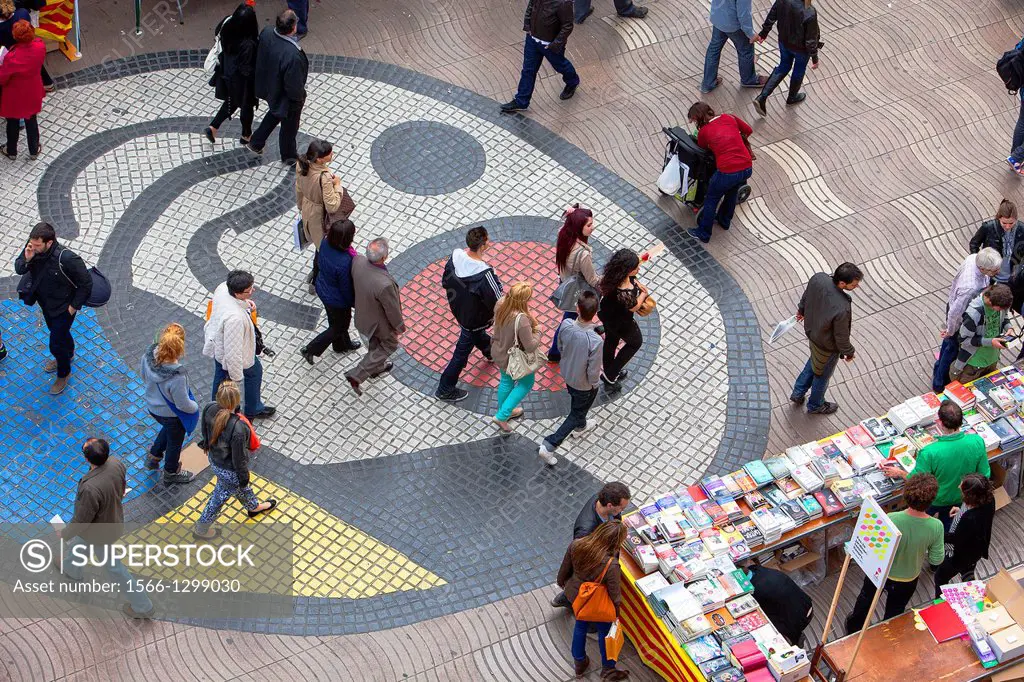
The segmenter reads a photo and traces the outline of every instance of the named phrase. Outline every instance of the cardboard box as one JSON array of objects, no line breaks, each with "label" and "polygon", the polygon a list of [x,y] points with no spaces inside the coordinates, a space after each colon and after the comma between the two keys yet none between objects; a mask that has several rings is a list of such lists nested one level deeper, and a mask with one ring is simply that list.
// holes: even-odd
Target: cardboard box
[{"label": "cardboard box", "polygon": [[1019,682],[1024,679],[1024,663],[1020,663],[1012,666],[1004,670],[993,673],[989,682]]},{"label": "cardboard box", "polygon": [[1024,589],[1005,569],[1001,570],[986,583],[986,594],[989,599],[1002,605],[1011,618],[1018,623],[1024,623]]},{"label": "cardboard box", "polygon": [[821,555],[813,551],[809,551],[792,560],[780,564],[780,568],[784,571],[793,571],[813,563],[821,558]]},{"label": "cardboard box", "polygon": [[997,658],[1000,662],[1015,658],[1024,654],[1024,630],[1019,625],[1015,624],[988,636],[988,642]]},{"label": "cardboard box", "polygon": [[975,616],[978,622],[981,626],[988,634],[992,634],[1015,624],[1015,622],[1003,606],[1000,605],[982,612]]},{"label": "cardboard box", "polygon": [[1007,506],[1011,503],[1011,499],[1004,487],[1000,486],[993,491],[993,495],[995,500],[995,508],[997,511],[1002,508]]}]

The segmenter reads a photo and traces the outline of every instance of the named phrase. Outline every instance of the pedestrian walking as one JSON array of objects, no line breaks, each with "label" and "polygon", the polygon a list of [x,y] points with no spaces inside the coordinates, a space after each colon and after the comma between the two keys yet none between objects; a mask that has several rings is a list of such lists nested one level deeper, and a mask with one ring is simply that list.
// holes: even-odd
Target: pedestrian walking
[{"label": "pedestrian walking", "polygon": [[812,5],[812,0],[775,0],[762,26],[760,33],[753,38],[753,42],[764,42],[774,25],[778,21],[780,63],[770,75],[761,92],[754,101],[755,110],[762,116],[767,116],[766,103],[768,98],[786,76],[790,74],[789,91],[786,101],[787,105],[801,103],[807,96],[801,89],[808,62],[813,70],[817,70],[819,63],[818,49],[822,46],[816,10]]},{"label": "pedestrian walking", "polygon": [[[941,393],[950,381],[949,372],[950,366],[957,356],[959,347],[958,333],[964,312],[967,306],[990,282],[1000,271],[1002,257],[996,249],[987,246],[978,252],[967,256],[962,263],[951,285],[947,300],[945,322],[939,333],[942,342],[933,369],[932,390],[936,393]],[[1024,304],[1024,276],[1019,281],[1019,286],[1014,288],[1015,310],[1020,311],[1021,305],[1016,303],[1018,287],[1020,290],[1021,304]]]},{"label": "pedestrian walking", "polygon": [[587,634],[592,625],[596,629],[599,649],[602,660],[601,680],[623,680],[629,677],[628,671],[616,668],[616,660],[608,657],[605,646],[605,639],[613,622],[618,619],[621,608],[621,572],[618,559],[619,550],[626,538],[627,532],[625,525],[620,521],[611,521],[600,526],[593,532],[582,539],[574,540],[568,547],[557,575],[557,585],[563,588],[566,599],[574,605],[583,583],[600,583],[614,607],[614,617],[609,616],[601,621],[585,620],[580,617],[579,607],[575,607],[577,618],[573,632],[571,649],[577,677],[585,676],[591,661],[586,653]]},{"label": "pedestrian walking", "polygon": [[[1024,89],[1018,88],[1018,96],[1020,103],[1019,115],[1012,136],[1010,155],[1005,159],[1010,169],[1019,174],[1024,174]],[[1024,37],[1015,45],[1014,50],[1019,51],[1024,49]]]},{"label": "pedestrian walking", "polygon": [[748,139],[753,131],[749,124],[737,117],[727,114],[717,115],[709,105],[703,102],[695,102],[688,111],[688,118],[698,129],[697,142],[700,147],[711,151],[715,156],[716,170],[708,182],[702,209],[699,214],[696,227],[687,230],[688,234],[705,244],[710,242],[713,225],[716,221],[723,230],[730,229],[736,206],[740,189],[752,175],[752,163],[755,158]]},{"label": "pedestrian walking", "polygon": [[573,29],[573,0],[528,0],[523,29],[527,34],[524,41],[524,53],[522,70],[516,96],[500,107],[501,113],[512,113],[528,109],[532,97],[538,72],[545,58],[556,72],[562,75],[564,87],[559,97],[562,101],[572,98],[580,82],[577,72],[565,55],[568,38]]},{"label": "pedestrian walking", "polygon": [[[595,226],[592,210],[574,204],[565,211],[563,224],[558,233],[556,244],[556,267],[558,271],[560,284],[574,277],[581,281],[577,291],[584,291],[589,287],[596,293],[600,280],[594,268],[592,247],[588,243]],[[559,362],[561,355],[558,346],[559,327],[557,327],[548,354],[548,361]],[[563,320],[577,318],[575,303],[572,310],[563,310]]]},{"label": "pedestrian walking", "polygon": [[0,0],[0,46],[10,49],[14,46],[16,42],[13,36],[13,27],[16,22],[23,20],[31,23],[31,18],[30,11],[23,7],[16,7],[14,0]]},{"label": "pedestrian walking", "polygon": [[972,300],[964,312],[959,333],[959,351],[956,360],[950,365],[950,379],[966,384],[995,370],[998,364],[1001,350],[1006,348],[1007,340],[1003,336],[1009,328],[1008,312],[1013,301],[1012,291],[1006,284],[993,284]]},{"label": "pedestrian walking", "polygon": [[995,218],[984,221],[970,241],[968,250],[972,253],[978,253],[983,247],[997,249],[1002,258],[1000,270],[995,278],[998,283],[1008,283],[1012,273],[1024,260],[1024,224],[1018,218],[1017,208],[1011,200],[1003,199],[997,209]]},{"label": "pedestrian walking", "polygon": [[524,411],[519,405],[534,386],[535,370],[517,378],[510,376],[509,355],[513,348],[519,348],[527,358],[533,358],[540,345],[538,322],[530,310],[529,303],[533,294],[532,284],[526,282],[519,282],[511,286],[509,291],[496,303],[492,345],[492,359],[501,372],[497,395],[498,410],[492,420],[503,433],[510,433],[514,430],[508,421],[523,417]]},{"label": "pedestrian walking", "polygon": [[[38,12],[44,8],[48,0],[15,0],[13,17],[14,21],[24,19],[32,23],[31,12]],[[41,67],[40,72],[45,92],[50,93],[56,90],[55,84],[44,63]],[[3,44],[10,49],[11,45]]]},{"label": "pedestrian walking", "polygon": [[58,243],[54,226],[41,221],[32,228],[26,245],[15,261],[15,273],[25,276],[19,286],[19,296],[28,306],[38,303],[49,332],[49,348],[52,358],[43,365],[46,373],[56,373],[56,378],[49,391],[52,396],[64,392],[70,377],[75,344],[71,330],[78,312],[88,299],[92,291],[92,279],[81,257]]},{"label": "pedestrian walking", "polygon": [[260,34],[256,62],[255,95],[268,103],[268,111],[246,147],[255,153],[262,154],[270,134],[280,123],[279,140],[281,159],[286,164],[294,163],[298,156],[296,141],[303,107],[306,97],[306,85],[308,73],[308,58],[296,39],[297,18],[293,10],[285,10],[276,19],[274,27],[267,27]]},{"label": "pedestrian walking", "polygon": [[349,219],[333,222],[316,255],[319,265],[315,285],[317,294],[324,306],[329,327],[300,349],[300,353],[311,366],[330,344],[335,353],[342,353],[358,349],[362,346],[361,341],[352,339],[349,332],[354,302],[354,288],[351,268],[353,260],[358,255],[352,245],[356,229]]},{"label": "pedestrian walking", "polygon": [[[646,17],[648,13],[648,7],[634,5],[633,0],[613,0],[616,13],[619,17],[642,19]],[[593,13],[592,0],[574,0],[574,18],[576,24],[583,24],[588,17]]]},{"label": "pedestrian walking", "polygon": [[806,398],[808,414],[834,414],[840,405],[825,400],[825,394],[839,359],[852,362],[855,356],[855,350],[850,340],[852,321],[852,299],[847,292],[855,290],[863,279],[863,274],[857,266],[847,262],[837,267],[831,277],[825,273],[817,273],[811,277],[798,305],[796,317],[804,322],[805,333],[808,339],[810,356],[802,372],[796,380],[789,400],[796,406],[803,405]]},{"label": "pedestrian walking", "polygon": [[475,347],[487,360],[491,362],[491,338],[486,331],[494,321],[495,305],[503,293],[500,281],[493,269],[483,258],[491,243],[487,230],[482,225],[470,229],[466,235],[466,248],[454,250],[444,269],[441,283],[445,290],[451,311],[460,327],[460,333],[451,359],[442,374],[435,395],[439,400],[455,403],[468,397],[468,391],[457,386],[458,379],[468,362],[471,351]]},{"label": "pedestrian walking", "polygon": [[180,455],[185,437],[194,430],[198,422],[200,409],[191,390],[187,373],[183,363],[185,352],[185,330],[181,325],[172,323],[164,328],[157,342],[149,346],[142,358],[140,374],[145,385],[145,397],[150,414],[161,428],[150,450],[146,469],[158,470],[162,461],[164,467],[163,480],[164,484],[183,484],[191,482],[196,475],[181,468]]},{"label": "pedestrian walking", "polygon": [[962,503],[950,510],[951,522],[945,534],[945,558],[934,575],[935,599],[941,598],[941,586],[948,584],[957,576],[964,582],[975,580],[975,569],[979,560],[988,558],[995,507],[992,482],[983,474],[973,473],[964,477],[959,487],[962,497]]},{"label": "pedestrian walking", "polygon": [[[633,314],[643,309],[650,296],[645,286],[638,281],[637,276],[640,266],[640,257],[631,249],[622,249],[615,252],[606,264],[599,286],[601,297],[598,315],[605,328],[605,336],[603,350],[603,369],[600,375],[601,380],[609,390],[616,391],[621,389],[621,382],[629,376],[625,367],[642,345],[643,337]],[[620,350],[619,342],[623,343]]]},{"label": "pedestrian walking", "polygon": [[368,339],[368,352],[354,368],[344,375],[357,395],[362,396],[361,384],[368,379],[391,371],[393,363],[389,358],[398,349],[399,343],[398,337],[406,331],[403,316],[399,286],[388,270],[385,263],[389,255],[389,244],[385,238],[376,238],[367,245],[365,257],[357,255],[352,262],[351,269],[355,298],[355,322],[357,330]]},{"label": "pedestrian walking", "polygon": [[296,14],[297,20],[297,26],[296,39],[300,40],[304,38],[308,32],[309,0],[287,0],[288,8]]},{"label": "pedestrian walking", "polygon": [[539,456],[551,467],[557,463],[555,451],[567,437],[577,438],[583,436],[594,424],[586,418],[596,398],[601,374],[604,341],[595,331],[595,318],[599,307],[598,296],[588,291],[581,294],[577,303],[578,319],[564,319],[559,328],[559,350],[562,354],[560,369],[570,400],[570,413],[556,431],[543,439],[539,448]]},{"label": "pedestrian walking", "polygon": [[277,508],[278,501],[272,498],[260,503],[250,484],[250,453],[260,446],[252,425],[239,411],[241,396],[238,385],[229,379],[219,386],[215,400],[204,408],[202,415],[202,439],[199,446],[207,452],[209,461],[216,478],[216,484],[209,500],[193,530],[193,536],[203,540],[214,539],[221,531],[213,526],[228,499],[233,496],[243,505],[250,519]]},{"label": "pedestrian walking", "polygon": [[258,355],[258,338],[255,317],[255,305],[251,300],[255,288],[254,277],[246,271],[236,270],[229,273],[226,281],[218,286],[213,295],[209,318],[204,328],[204,355],[215,360],[215,365],[211,396],[215,399],[221,382],[228,379],[244,385],[244,413],[248,419],[267,418],[276,414],[276,408],[263,403],[261,396],[263,368]]},{"label": "pedestrian walking", "polygon": [[233,14],[222,20],[215,28],[215,35],[219,37],[222,50],[211,82],[215,89],[215,97],[223,102],[219,110],[205,131],[205,135],[210,142],[215,143],[219,127],[236,112],[240,110],[241,136],[239,140],[241,144],[248,144],[251,140],[255,106],[257,102],[255,91],[256,59],[259,39],[259,27],[254,8],[243,2],[235,10]]},{"label": "pedestrian walking", "polygon": [[767,81],[767,77],[756,73],[755,68],[755,54],[753,45],[757,35],[754,30],[753,23],[751,0],[711,0],[709,20],[712,25],[712,35],[706,51],[701,93],[709,93],[722,82],[718,75],[718,68],[722,50],[727,41],[732,41],[737,53],[741,88],[761,88]]},{"label": "pedestrian walking", "polygon": [[24,121],[30,160],[36,160],[41,150],[37,115],[42,109],[42,103],[45,93],[40,72],[46,53],[43,39],[36,37],[35,30],[28,21],[21,20],[14,23],[12,33],[15,43],[0,64],[0,115],[6,119],[6,144],[0,147],[0,152],[10,160],[17,159],[20,131],[20,121]]},{"label": "pedestrian walking", "polygon": [[[119,459],[110,456],[109,443],[104,439],[88,438],[83,445],[82,453],[90,469],[80,480],[77,487],[73,516],[66,526],[56,532],[64,544],[64,557],[59,568],[65,576],[77,581],[82,580],[85,563],[79,557],[103,558],[102,566],[129,601],[122,606],[122,612],[132,619],[147,619],[153,617],[155,610],[147,592],[109,548],[122,536],[124,519],[123,500],[127,487],[125,466]],[[79,549],[81,545],[88,548],[84,553]]]},{"label": "pedestrian walking", "polygon": [[332,172],[328,165],[333,158],[333,145],[328,141],[316,139],[309,143],[306,152],[298,158],[296,177],[296,203],[301,215],[303,233],[306,240],[315,246],[312,271],[307,278],[310,293],[316,293],[315,285],[319,264],[318,252],[328,227],[334,222],[348,219],[355,206],[347,191],[342,185],[340,178]]}]

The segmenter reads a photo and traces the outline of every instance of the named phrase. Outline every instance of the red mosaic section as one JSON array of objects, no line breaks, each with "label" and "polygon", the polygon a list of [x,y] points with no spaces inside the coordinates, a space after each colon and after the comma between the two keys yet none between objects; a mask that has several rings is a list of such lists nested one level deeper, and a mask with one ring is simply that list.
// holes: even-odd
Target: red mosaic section
[{"label": "red mosaic section", "polygon": [[[400,339],[407,353],[439,375],[446,367],[459,335],[459,328],[450,311],[445,293],[440,282],[444,267],[448,256],[427,266],[402,289],[402,299],[407,331]],[[562,314],[548,299],[558,284],[554,245],[533,242],[497,242],[487,251],[486,258],[495,270],[505,288],[519,281],[530,281],[534,287],[534,296],[530,309],[538,319],[542,340],[542,350],[547,351]],[[474,350],[460,380],[469,385],[480,387],[497,387],[499,380],[499,370]],[[534,390],[560,391],[565,387],[556,364],[547,364],[536,373]]]}]

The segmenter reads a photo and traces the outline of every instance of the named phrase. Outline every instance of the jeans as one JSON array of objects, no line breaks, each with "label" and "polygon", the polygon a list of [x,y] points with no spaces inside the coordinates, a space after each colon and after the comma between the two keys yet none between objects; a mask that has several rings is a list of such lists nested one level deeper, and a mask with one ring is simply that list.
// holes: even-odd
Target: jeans
[{"label": "jeans", "polygon": [[185,428],[177,416],[162,416],[151,413],[152,417],[160,424],[161,428],[150,450],[150,454],[157,459],[163,459],[165,472],[172,474],[177,473],[180,467],[180,456],[184,440],[186,435]]},{"label": "jeans", "polygon": [[[555,359],[559,359],[561,355],[557,343],[561,324],[559,323],[556,327],[551,346],[548,353],[548,358],[553,360]],[[571,319],[578,319],[578,313],[571,311],[564,311],[563,314],[562,320]]]},{"label": "jeans", "polygon": [[343,352],[352,348],[352,342],[349,333],[352,309],[348,307],[335,307],[324,304],[328,322],[328,328],[315,337],[306,347],[307,352],[318,358],[330,344],[335,352]]},{"label": "jeans", "polygon": [[289,110],[284,118],[279,118],[273,113],[268,111],[260,125],[251,137],[250,146],[259,150],[263,149],[272,131],[280,124],[279,139],[280,154],[283,161],[292,161],[298,157],[296,138],[299,128],[303,103],[289,103]]},{"label": "jeans", "polygon": [[597,388],[587,391],[579,390],[566,386],[567,391],[570,397],[570,411],[567,417],[555,432],[544,439],[545,443],[553,449],[557,448],[573,430],[585,428],[587,421],[587,415],[597,396]]},{"label": "jeans", "polygon": [[484,357],[491,359],[491,337],[487,334],[486,329],[472,330],[460,328],[460,334],[451,358],[440,378],[437,390],[437,395],[449,395],[454,392],[459,376],[466,366],[473,348],[477,348]]},{"label": "jeans", "polygon": [[[883,620],[887,620],[904,612],[916,589],[918,578],[908,582],[901,582],[887,579],[883,586],[886,597]],[[856,600],[854,608],[846,620],[846,633],[851,634],[860,630],[868,616],[868,611],[873,600],[876,588],[869,578],[865,577],[861,590]]]},{"label": "jeans", "polygon": [[801,53],[792,51],[780,42],[779,44],[780,56],[780,64],[774,71],[775,76],[783,77],[791,71],[790,78],[791,82],[801,81],[804,77],[810,57],[809,53]]},{"label": "jeans", "polygon": [[566,86],[571,88],[579,85],[580,79],[571,62],[565,57],[564,52],[556,52],[538,42],[531,36],[527,35],[524,42],[524,60],[518,89],[514,100],[517,106],[525,108],[529,106],[535,86],[536,78],[545,57],[554,70],[561,75]]},{"label": "jeans", "polygon": [[254,511],[260,504],[255,494],[249,485],[241,487],[238,475],[235,471],[221,468],[211,462],[211,467],[217,479],[215,487],[207,504],[196,525],[196,530],[201,534],[206,534],[211,526],[217,519],[223,506],[231,496],[235,496],[247,511]]},{"label": "jeans", "polygon": [[[115,559],[106,563],[103,567],[111,579],[118,584],[122,594],[128,601],[134,611],[141,613],[149,612],[153,609],[153,605],[146,592],[142,590],[139,584],[120,560]],[[66,542],[63,566],[63,573],[73,580],[83,580],[83,567],[72,565],[72,551],[74,547],[82,545],[89,546],[82,538],[76,536]],[[95,552],[97,558],[101,558],[107,549],[100,545],[90,549]]]},{"label": "jeans", "polygon": [[1024,159],[1024,97],[1021,99],[1019,115],[1013,133],[1011,149],[1011,156],[1018,162]]},{"label": "jeans", "polygon": [[807,402],[807,410],[811,412],[821,407],[825,401],[825,394],[831,377],[834,372],[839,359],[839,354],[832,354],[826,364],[822,375],[818,376],[813,373],[813,363],[811,359],[808,360],[803,370],[796,380],[790,398],[803,398],[810,390],[810,396]]},{"label": "jeans", "polygon": [[709,181],[703,207],[697,227],[697,231],[701,233],[706,239],[711,239],[712,227],[715,220],[725,229],[729,229],[735,210],[739,190],[752,175],[752,167],[735,173],[726,173],[716,170]]},{"label": "jeans", "polygon": [[[577,24],[586,17],[591,8],[592,4],[592,0],[574,0],[574,17]],[[619,16],[629,16],[634,11],[634,5],[632,0],[614,0],[614,4],[616,12]]]},{"label": "jeans", "polygon": [[[640,330],[635,320],[631,320],[630,326],[623,328],[617,328],[606,324],[606,333],[603,351],[603,368],[605,377],[610,381],[616,381],[619,374],[625,366],[641,347],[643,338]],[[620,340],[624,341],[623,347],[616,353]]]},{"label": "jeans", "polygon": [[602,660],[602,668],[614,668],[617,661],[608,659],[606,655],[605,639],[613,623],[595,623],[577,620],[574,628],[571,649],[574,660],[581,661],[586,660],[586,644],[587,634],[592,626],[596,629],[599,649]]},{"label": "jeans", "polygon": [[741,30],[726,33],[713,26],[711,38],[707,48],[704,66],[704,73],[701,90],[708,93],[715,88],[718,74],[718,68],[722,49],[727,41],[731,40],[735,47],[737,52],[740,77],[743,85],[758,85],[758,78],[755,71],[754,48],[746,34]]},{"label": "jeans", "polygon": [[[263,369],[259,357],[254,357],[255,361],[253,366],[243,371],[243,411],[246,417],[250,418],[262,411],[265,407],[260,395],[263,375]],[[211,396],[211,400],[216,400],[216,393],[220,385],[228,376],[220,363],[215,360],[215,368]]]},{"label": "jeans", "polygon": [[957,357],[959,350],[959,346],[956,334],[943,339],[933,370],[932,389],[935,393],[941,393],[950,382],[950,367]]},{"label": "jeans", "polygon": [[308,32],[308,26],[309,0],[288,0],[287,5],[296,15],[298,20],[297,29],[297,34],[302,35]]},{"label": "jeans", "polygon": [[[12,156],[18,153],[18,144],[20,133],[20,126],[19,119],[13,118],[6,118],[7,148],[7,154]],[[24,120],[29,152],[30,155],[36,155],[39,151],[39,131],[37,117],[34,115]]]},{"label": "jeans", "polygon": [[502,370],[497,391],[498,410],[494,418],[500,421],[508,421],[512,412],[521,402],[534,386],[535,375],[532,373],[518,380],[514,380]]},{"label": "jeans", "polygon": [[977,560],[963,561],[954,555],[953,557],[946,557],[943,562],[936,571],[934,578],[934,592],[936,600],[941,597],[941,586],[953,582],[953,578],[959,574],[960,580],[965,582],[974,580]]},{"label": "jeans", "polygon": [[[210,126],[218,130],[224,122],[231,117],[235,111],[240,108],[227,98],[222,104],[215,117],[211,121]],[[240,116],[240,121],[242,129],[241,137],[248,139],[252,137],[252,126],[254,119],[254,105],[249,105],[241,107]]]},{"label": "jeans", "polygon": [[75,316],[65,311],[54,317],[47,316],[44,312],[44,320],[49,331],[49,349],[51,354],[57,362],[57,377],[68,377],[71,372],[71,363],[75,349],[75,343],[71,331]]}]

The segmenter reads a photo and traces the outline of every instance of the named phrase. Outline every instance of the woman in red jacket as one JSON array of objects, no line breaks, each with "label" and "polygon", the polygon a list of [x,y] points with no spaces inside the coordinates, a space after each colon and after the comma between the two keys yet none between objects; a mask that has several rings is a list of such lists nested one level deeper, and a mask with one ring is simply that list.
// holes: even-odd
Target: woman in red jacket
[{"label": "woman in red jacket", "polygon": [[12,30],[15,43],[0,65],[0,115],[6,119],[7,145],[0,145],[0,152],[10,159],[16,159],[19,134],[19,120],[24,120],[29,150],[30,159],[36,160],[40,151],[38,126],[36,116],[41,110],[44,93],[41,70],[46,54],[43,40],[36,37],[34,28],[28,21],[20,20],[15,23]]},{"label": "woman in red jacket", "polygon": [[698,129],[697,142],[700,147],[710,150],[715,155],[716,171],[709,180],[702,211],[696,228],[686,230],[690,235],[706,244],[711,240],[713,223],[717,222],[723,229],[729,230],[736,206],[738,191],[752,175],[752,162],[755,158],[747,138],[754,131],[745,121],[729,114],[716,115],[712,108],[704,102],[695,102],[688,111],[688,118]]}]

